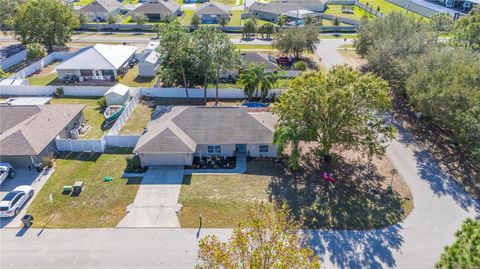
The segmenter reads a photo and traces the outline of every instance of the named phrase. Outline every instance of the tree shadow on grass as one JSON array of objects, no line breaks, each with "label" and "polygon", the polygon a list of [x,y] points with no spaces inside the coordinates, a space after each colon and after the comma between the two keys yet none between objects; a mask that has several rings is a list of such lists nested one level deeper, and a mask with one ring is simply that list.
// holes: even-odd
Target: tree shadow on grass
[{"label": "tree shadow on grass", "polygon": [[[398,223],[404,218],[402,199],[398,193],[389,194],[382,184],[386,179],[379,174],[376,168],[359,162],[350,163],[337,156],[336,164],[329,168],[335,170],[336,183],[328,183],[320,178],[320,172],[327,169],[319,164],[318,158],[311,154],[305,159],[302,171],[294,174],[286,172],[282,175],[274,177],[270,185],[270,199],[279,203],[285,203],[291,210],[292,217],[305,229],[335,229],[333,230],[310,230],[305,232],[311,237],[312,245],[317,254],[324,259],[329,258],[332,263],[341,268],[381,268],[385,265],[391,267],[395,266],[392,250],[397,249],[402,245],[403,239],[400,232],[402,228]],[[378,229],[389,227],[383,230],[369,230]]]}]

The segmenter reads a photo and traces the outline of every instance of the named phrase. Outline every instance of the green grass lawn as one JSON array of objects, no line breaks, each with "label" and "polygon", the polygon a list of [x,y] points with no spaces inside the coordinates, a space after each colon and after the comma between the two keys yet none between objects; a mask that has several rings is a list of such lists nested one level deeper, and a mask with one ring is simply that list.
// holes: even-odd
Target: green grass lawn
[{"label": "green grass lawn", "polygon": [[154,86],[156,82],[157,78],[155,76],[154,78],[140,77],[138,75],[138,65],[135,65],[135,67],[129,70],[121,80],[120,82],[125,85],[127,86],[134,87],[145,87],[149,88]]},{"label": "green grass lawn", "polygon": [[80,0],[77,2],[73,2],[74,5],[87,5],[91,3],[92,2],[94,1],[92,0]]},{"label": "green grass lawn", "polygon": [[342,5],[328,5],[328,7],[325,11],[324,13],[328,15],[332,15],[334,16],[348,18],[357,20],[361,20],[361,19],[365,14],[369,16],[369,17],[373,17],[374,16],[364,10],[356,6],[354,6],[354,12],[353,14],[349,13],[342,13]]},{"label": "green grass lawn", "polygon": [[[270,204],[277,203],[283,203],[289,206],[293,218],[297,220],[302,227],[312,229],[371,229],[385,227],[398,222],[408,215],[413,206],[410,192],[404,181],[397,178],[394,184],[394,194],[387,194],[386,187],[387,177],[376,174],[372,176],[367,173],[363,165],[353,164],[345,169],[340,169],[337,175],[338,181],[333,185],[325,182],[318,177],[319,171],[313,164],[304,167],[302,171],[294,175],[284,169],[283,164],[266,161],[249,161],[247,173],[236,175],[201,175],[185,176],[178,201],[183,205],[182,211],[177,214],[182,228],[198,228],[200,214],[203,220],[202,227],[207,228],[227,228],[232,227],[239,221],[246,217],[248,208],[262,201]],[[378,194],[369,191],[374,188]]]},{"label": "green grass lawn", "polygon": [[243,51],[265,51],[271,51],[276,50],[272,45],[266,44],[235,44],[236,48]]},{"label": "green grass lawn", "polygon": [[[367,4],[375,10],[379,7],[380,7],[380,12],[384,14],[388,14],[392,12],[402,12],[406,14],[407,10],[403,8],[393,4],[385,0],[359,0],[362,4]],[[427,20],[429,19],[413,12],[409,11],[408,10],[408,14],[410,14],[415,17],[421,19]]]},{"label": "green grass lawn", "polygon": [[[139,186],[140,179],[130,179],[120,178],[126,164],[125,158],[128,154],[71,153],[63,158],[57,159],[54,173],[38,194],[29,208],[27,213],[33,215],[35,219],[33,226],[38,228],[42,227],[53,228],[92,228],[115,227],[125,215],[125,208],[133,202]],[[84,189],[78,196],[62,195],[63,185],[72,185],[76,181],[84,181]],[[110,176],[114,179],[109,182],[102,182],[104,176]],[[53,202],[49,202],[49,194],[52,194]]]},{"label": "green grass lawn", "polygon": [[120,134],[142,134],[143,131],[147,124],[150,120],[153,109],[141,103],[140,103],[136,105],[134,110],[132,114],[126,123],[122,128],[120,131]]},{"label": "green grass lawn", "polygon": [[58,75],[56,72],[45,75],[37,75],[32,77],[28,77],[27,79],[29,83],[29,85],[36,85],[43,86],[56,84],[55,83],[58,77]]},{"label": "green grass lawn", "polygon": [[213,2],[216,2],[221,3],[227,5],[236,5],[236,0],[213,0]]},{"label": "green grass lawn", "polygon": [[103,135],[107,133],[110,128],[111,128],[112,124],[105,126],[104,123],[105,119],[103,113],[104,109],[98,106],[97,103],[98,98],[64,98],[55,98],[51,100],[51,104],[83,104],[87,107],[83,110],[86,123],[90,128],[85,135],[80,136],[80,139],[100,139]]},{"label": "green grass lawn", "polygon": [[193,11],[195,10],[185,10],[184,13],[180,19],[180,23],[185,26],[190,26],[192,18],[195,12]]},{"label": "green grass lawn", "polygon": [[[268,187],[272,177],[265,175],[248,174],[228,176],[209,176],[197,175],[184,177],[184,183],[182,186],[179,201],[183,206],[182,212],[178,214],[179,220],[182,227],[194,228],[198,226],[198,215],[202,214],[203,223],[202,227],[209,228],[224,228],[231,227],[236,224],[232,220],[237,221],[246,216],[249,208],[259,202],[269,200]],[[258,172],[255,165],[250,162],[249,166],[250,172]]]},{"label": "green grass lawn", "polygon": [[228,24],[228,26],[236,27],[240,27],[241,25],[241,14],[244,12],[240,10],[232,10],[231,12],[230,10],[231,17],[230,15],[230,20]]}]

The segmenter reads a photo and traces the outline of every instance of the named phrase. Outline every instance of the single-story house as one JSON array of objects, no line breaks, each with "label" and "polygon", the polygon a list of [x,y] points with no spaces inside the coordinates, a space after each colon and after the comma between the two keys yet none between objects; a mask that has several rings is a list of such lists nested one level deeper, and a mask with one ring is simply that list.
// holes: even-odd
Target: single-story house
[{"label": "single-story house", "polygon": [[0,126],[0,150],[1,148],[0,162],[7,162],[16,168],[25,168],[30,165],[41,162],[43,157],[52,157],[57,155],[55,140],[56,137],[65,138],[70,138],[70,131],[79,127],[84,121],[83,110],[85,105],[48,104],[50,105],[28,106],[0,106],[0,119],[2,123]]},{"label": "single-story house", "polygon": [[247,69],[250,64],[260,64],[264,66],[266,72],[274,72],[278,69],[278,65],[274,62],[275,58],[269,57],[269,55],[255,52],[241,52],[240,57],[242,62],[240,70],[233,70],[220,74],[220,78],[225,79],[234,79],[238,78],[240,71]]},{"label": "single-story house", "polygon": [[134,150],[141,160],[142,166],[163,165],[192,165],[193,157],[218,156],[234,156],[239,153],[254,157],[277,157],[277,152],[273,142],[274,126],[278,118],[269,112],[260,112],[250,113],[246,108],[238,107],[196,107],[174,106],[167,109],[163,115],[149,122],[145,132],[140,138]]},{"label": "single-story house", "polygon": [[106,21],[109,16],[116,16],[120,14],[123,7],[123,4],[116,0],[95,0],[87,5],[86,5],[77,11],[83,14],[88,18],[93,21]]},{"label": "single-story house", "polygon": [[230,17],[230,7],[226,5],[220,3],[212,2],[206,2],[199,6],[195,11],[195,12],[200,18],[202,23],[207,24],[214,24],[218,23],[223,19],[228,22]]},{"label": "single-story house", "polygon": [[181,14],[181,10],[179,5],[172,1],[156,0],[150,0],[143,4],[132,11],[132,13],[134,16],[138,14],[143,14],[147,16],[150,22],[169,21],[175,18]]},{"label": "single-story house", "polygon": [[149,53],[151,54],[146,55],[138,64],[138,75],[141,77],[155,77],[157,73],[157,69],[159,68],[160,64],[160,55],[157,51],[153,51]]},{"label": "single-story house", "polygon": [[138,48],[133,46],[97,44],[86,49],[56,66],[56,70],[58,74],[58,78],[61,79],[68,75],[76,75],[82,80],[115,80],[117,76],[126,73],[128,67]]},{"label": "single-story house", "polygon": [[267,3],[257,2],[253,3],[249,8],[249,13],[254,14],[257,18],[273,22],[277,21],[278,16],[282,15],[286,15],[289,20],[303,19],[307,15],[315,16],[319,13],[324,12],[326,7],[326,0],[277,0]]},{"label": "single-story house", "polygon": [[116,105],[125,105],[129,100],[130,95],[129,91],[129,87],[120,83],[117,83],[117,84],[110,88],[104,95],[104,96],[106,100],[107,106]]}]

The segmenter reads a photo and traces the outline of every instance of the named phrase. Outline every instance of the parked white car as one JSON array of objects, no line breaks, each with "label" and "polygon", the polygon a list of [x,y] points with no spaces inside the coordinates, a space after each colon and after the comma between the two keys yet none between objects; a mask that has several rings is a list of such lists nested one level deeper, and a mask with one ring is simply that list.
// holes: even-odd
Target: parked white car
[{"label": "parked white car", "polygon": [[15,178],[15,171],[12,166],[8,163],[0,163],[0,186],[4,181],[7,177],[13,178],[14,176]]},{"label": "parked white car", "polygon": [[12,191],[7,194],[0,202],[0,217],[12,217],[17,215],[28,200],[33,196],[34,192],[33,188],[28,185],[22,185],[17,187]]}]

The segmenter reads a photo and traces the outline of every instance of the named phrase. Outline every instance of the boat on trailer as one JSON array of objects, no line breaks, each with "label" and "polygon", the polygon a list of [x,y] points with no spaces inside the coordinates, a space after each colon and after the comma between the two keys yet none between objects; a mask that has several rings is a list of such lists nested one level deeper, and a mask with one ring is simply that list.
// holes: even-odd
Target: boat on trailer
[{"label": "boat on trailer", "polygon": [[121,114],[125,108],[124,106],[118,105],[112,105],[108,107],[107,108],[104,113],[104,116],[107,122],[110,122],[116,120]]}]

